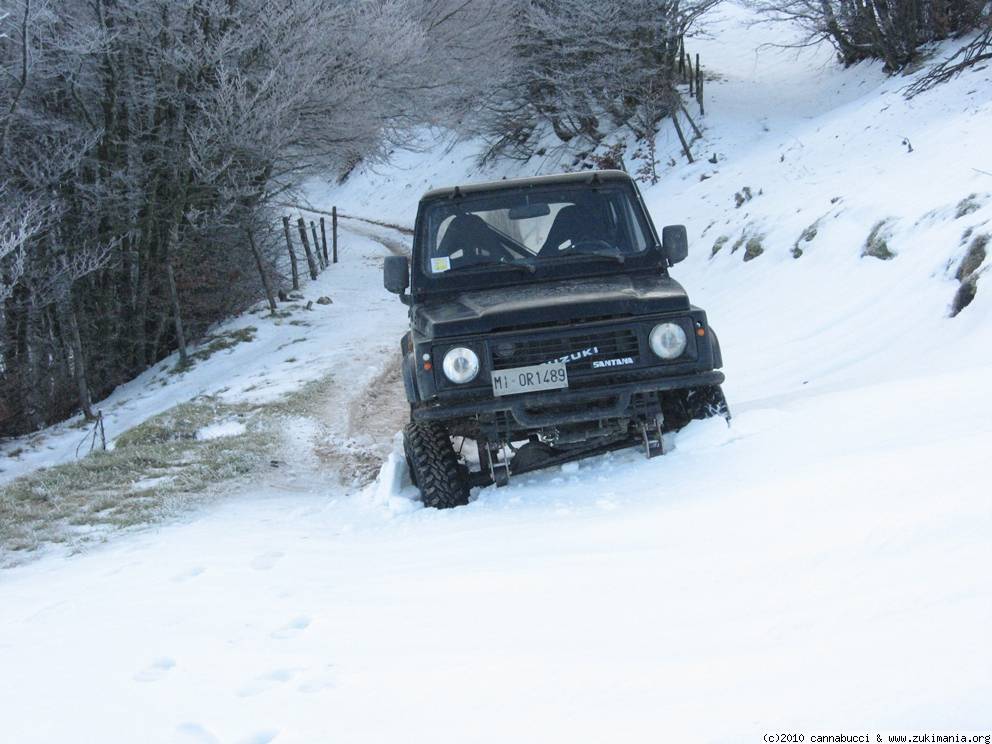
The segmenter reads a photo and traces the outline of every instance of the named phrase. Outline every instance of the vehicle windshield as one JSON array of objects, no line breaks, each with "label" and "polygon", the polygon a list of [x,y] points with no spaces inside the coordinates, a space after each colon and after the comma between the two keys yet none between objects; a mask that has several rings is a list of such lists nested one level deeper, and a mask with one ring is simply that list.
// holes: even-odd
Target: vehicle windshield
[{"label": "vehicle windshield", "polygon": [[608,184],[599,186],[534,187],[458,197],[429,205],[424,213],[425,241],[422,253],[423,269],[428,275],[437,276],[451,272],[468,272],[513,269],[532,273],[552,263],[575,261],[612,260],[622,264],[626,257],[643,253],[652,243],[648,226],[629,188]]}]

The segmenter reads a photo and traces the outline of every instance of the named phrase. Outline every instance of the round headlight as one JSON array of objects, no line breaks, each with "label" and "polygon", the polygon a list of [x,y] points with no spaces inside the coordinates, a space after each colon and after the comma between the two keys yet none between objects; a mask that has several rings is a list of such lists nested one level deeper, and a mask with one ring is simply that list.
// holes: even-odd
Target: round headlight
[{"label": "round headlight", "polygon": [[685,331],[680,325],[673,323],[662,323],[653,328],[649,337],[649,343],[652,350],[659,357],[666,360],[672,360],[682,355],[686,348],[687,338]]},{"label": "round headlight", "polygon": [[457,347],[448,351],[445,355],[442,366],[445,376],[454,383],[461,384],[469,382],[477,377],[479,370],[479,360],[477,354],[470,349],[462,347]]}]

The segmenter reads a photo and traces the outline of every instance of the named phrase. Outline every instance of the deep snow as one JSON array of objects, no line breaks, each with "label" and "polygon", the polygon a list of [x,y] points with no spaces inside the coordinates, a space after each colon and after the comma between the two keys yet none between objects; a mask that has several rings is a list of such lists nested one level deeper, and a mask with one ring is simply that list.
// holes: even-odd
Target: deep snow
[{"label": "deep snow", "polygon": [[[264,478],[183,521],[132,534],[72,559],[49,558],[0,574],[0,739],[21,742],[608,741],[753,742],[772,731],[989,730],[992,693],[992,508],[986,459],[992,439],[990,287],[979,281],[977,299],[956,318],[947,317],[967,232],[992,232],[992,178],[974,170],[991,171],[989,69],[976,71],[908,103],[875,66],[836,70],[827,50],[755,50],[763,41],[783,39],[784,29],[743,28],[747,12],[728,5],[708,39],[692,42],[717,78],[708,87],[707,141],[696,145],[699,163],[675,168],[644,193],[657,223],[686,222],[693,240],[690,259],[672,271],[709,315],[722,343],[734,423],[698,422],[673,437],[674,452],[650,462],[631,450],[516,479],[505,489],[481,489],[470,506],[443,513],[417,505],[394,450],[377,482],[357,494],[342,489],[318,469]],[[304,379],[278,372],[284,354],[298,357],[300,376],[342,365],[369,382],[386,361],[404,321],[404,308],[382,291],[377,261],[386,250],[354,235],[347,279],[331,287],[337,322],[322,323],[277,357],[278,329],[230,352],[223,370],[230,395],[276,393]],[[416,197],[428,186],[521,172],[523,165],[476,173],[471,143],[397,155],[397,169],[355,174],[342,188],[313,189],[313,205],[409,225]],[[892,261],[860,257],[870,230],[887,217]],[[747,263],[731,248],[741,235],[761,238],[763,253]],[[819,219],[816,236],[791,257],[801,233]],[[958,204],[973,193],[979,209],[957,218]],[[737,209],[733,197],[746,185],[755,196]],[[729,239],[713,258],[710,249],[721,235]],[[660,145],[679,157],[665,131]]]}]

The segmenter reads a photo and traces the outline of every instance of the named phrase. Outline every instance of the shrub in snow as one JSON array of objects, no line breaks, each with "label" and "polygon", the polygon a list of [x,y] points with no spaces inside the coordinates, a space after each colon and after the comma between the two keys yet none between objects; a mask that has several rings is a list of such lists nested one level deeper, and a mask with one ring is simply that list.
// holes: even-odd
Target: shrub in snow
[{"label": "shrub in snow", "polygon": [[956,277],[961,283],[953,299],[950,313],[951,317],[955,317],[974,300],[977,293],[977,287],[978,279],[982,272],[981,267],[987,256],[987,247],[990,241],[990,236],[986,234],[981,234],[974,237],[956,272]]},{"label": "shrub in snow", "polygon": [[987,256],[987,247],[990,240],[990,236],[986,234],[976,235],[973,240],[960,264],[956,273],[956,278],[960,281],[964,281],[980,269]]},{"label": "shrub in snow", "polygon": [[977,284],[978,274],[973,274],[963,281],[956,293],[952,303],[950,314],[951,317],[955,317],[974,300],[977,293]]},{"label": "shrub in snow", "polygon": [[973,193],[961,200],[956,207],[955,218],[959,219],[980,209],[982,205],[977,194]]},{"label": "shrub in snow", "polygon": [[745,262],[751,261],[764,253],[764,249],[762,241],[762,236],[753,236],[747,241],[743,258]]},{"label": "shrub in snow", "polygon": [[876,223],[869,234],[861,253],[862,257],[872,257],[881,260],[892,260],[897,254],[889,248],[888,241],[890,238],[890,228],[891,220],[887,219]]},{"label": "shrub in snow", "polygon": [[729,236],[724,235],[717,238],[713,245],[711,253],[711,258],[715,257],[716,255],[724,246],[729,240]]},{"label": "shrub in snow", "polygon": [[735,193],[734,198],[736,208],[740,208],[745,203],[752,200],[753,196],[751,188],[745,185],[740,192]]},{"label": "shrub in snow", "polygon": [[800,244],[812,242],[818,234],[819,219],[807,227],[800,235],[793,246],[792,253],[793,257],[797,259],[803,255],[804,251]]}]

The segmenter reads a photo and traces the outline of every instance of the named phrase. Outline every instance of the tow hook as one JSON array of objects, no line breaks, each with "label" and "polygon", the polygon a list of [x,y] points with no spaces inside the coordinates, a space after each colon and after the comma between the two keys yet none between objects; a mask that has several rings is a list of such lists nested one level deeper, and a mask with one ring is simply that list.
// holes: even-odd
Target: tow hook
[{"label": "tow hook", "polygon": [[650,459],[665,454],[662,430],[663,420],[663,414],[658,414],[654,419],[654,425],[650,427],[647,421],[641,424],[641,431],[645,448],[646,456]]},{"label": "tow hook", "polygon": [[[501,443],[496,445],[491,444],[487,445],[488,453],[488,461],[491,478],[496,487],[501,487],[506,486],[509,482],[510,476],[509,459],[507,455],[505,444]],[[497,460],[500,455],[501,459]]]}]

